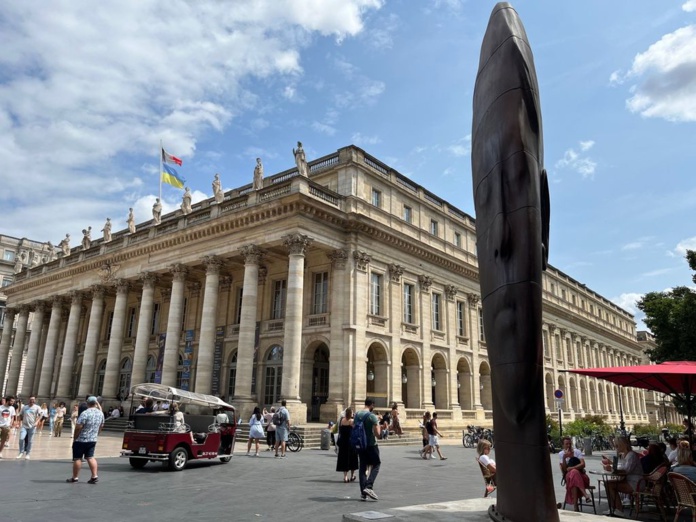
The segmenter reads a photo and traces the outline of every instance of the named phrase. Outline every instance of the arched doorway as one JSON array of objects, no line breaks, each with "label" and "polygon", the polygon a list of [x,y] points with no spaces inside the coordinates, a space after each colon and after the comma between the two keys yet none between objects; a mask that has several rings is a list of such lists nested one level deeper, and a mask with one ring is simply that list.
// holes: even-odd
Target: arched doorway
[{"label": "arched doorway", "polygon": [[403,353],[401,359],[401,381],[402,399],[405,408],[421,408],[420,379],[420,363],[417,352],[412,348],[407,348]]},{"label": "arched doorway", "polygon": [[366,374],[366,398],[370,398],[374,400],[376,408],[386,408],[388,404],[388,392],[390,380],[387,369],[387,354],[383,345],[374,341],[369,347],[367,351]]},{"label": "arched doorway", "polygon": [[[314,350],[312,361],[312,366],[308,369],[310,370],[308,386],[301,385],[301,389],[308,388],[311,406],[308,410],[308,421],[319,421],[321,404],[324,404],[328,400],[329,380],[329,351],[327,345],[321,342]],[[307,398],[303,397],[303,402],[308,403]]]},{"label": "arched doorway", "polygon": [[450,408],[448,397],[448,389],[449,391],[447,364],[445,359],[442,354],[436,353],[433,357],[431,363],[431,371],[432,397],[434,408],[442,410]]},{"label": "arched doorway", "polygon": [[264,394],[264,404],[269,407],[279,402],[281,398],[282,370],[283,370],[283,347],[279,345],[274,345],[269,348],[266,360]]},{"label": "arched doorway", "polygon": [[473,410],[473,397],[472,388],[473,382],[471,370],[469,363],[466,358],[460,358],[457,365],[457,382],[459,403],[462,410]]},{"label": "arched doorway", "polygon": [[578,413],[582,410],[582,406],[579,402],[578,390],[575,378],[569,378],[570,400],[570,407],[567,409],[571,409],[575,412]]},{"label": "arched doorway", "polygon": [[590,410],[594,415],[597,411],[597,400],[595,384],[591,381],[589,384],[589,401],[588,405]]},{"label": "arched doorway", "polygon": [[479,370],[480,380],[480,396],[481,404],[484,410],[492,410],[492,388],[490,370],[490,366],[485,361],[480,364]]}]

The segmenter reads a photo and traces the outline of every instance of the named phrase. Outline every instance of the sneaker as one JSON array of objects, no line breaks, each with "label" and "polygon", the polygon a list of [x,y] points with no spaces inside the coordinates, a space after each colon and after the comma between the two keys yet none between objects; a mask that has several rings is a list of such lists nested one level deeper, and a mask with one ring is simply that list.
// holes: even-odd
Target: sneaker
[{"label": "sneaker", "polygon": [[88,480],[88,484],[95,484],[97,483],[99,479],[98,476],[97,477],[93,477]]},{"label": "sneaker", "polygon": [[375,500],[378,500],[378,497],[374,491],[370,488],[366,488],[363,490],[363,494],[364,494]]},{"label": "sneaker", "polygon": [[367,496],[363,495],[361,495],[361,500],[363,501],[367,501]]},{"label": "sneaker", "polygon": [[25,459],[26,460],[30,460],[31,456],[30,458],[30,454],[26,454]]},{"label": "sneaker", "polygon": [[430,459],[431,458],[432,459],[436,459],[437,457],[435,455],[431,455]]},{"label": "sneaker", "polygon": [[17,456],[16,459],[20,459],[24,457],[24,452],[20,452]]},{"label": "sneaker", "polygon": [[439,460],[447,460],[447,457],[443,457]]},{"label": "sneaker", "polygon": [[285,456],[287,455],[283,454],[278,458],[284,459],[287,457]]},{"label": "sneaker", "polygon": [[79,479],[77,478],[72,477],[65,480],[66,483],[77,483]]}]

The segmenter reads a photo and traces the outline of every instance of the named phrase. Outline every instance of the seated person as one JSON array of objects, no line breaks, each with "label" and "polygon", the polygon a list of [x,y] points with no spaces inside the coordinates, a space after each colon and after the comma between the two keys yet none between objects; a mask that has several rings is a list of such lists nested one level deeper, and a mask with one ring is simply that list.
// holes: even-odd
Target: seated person
[{"label": "seated person", "polygon": [[230,420],[227,414],[224,409],[218,409],[220,410],[216,410],[216,414],[215,423],[218,424],[230,424]]},{"label": "seated person", "polygon": [[495,489],[496,479],[496,462],[490,457],[491,443],[487,440],[481,439],[477,446],[477,459],[481,465],[488,469],[490,473],[489,481],[490,485],[486,487],[487,493],[491,492]]},{"label": "seated person", "polygon": [[562,442],[563,448],[559,453],[559,465],[565,481],[566,491],[565,500],[566,504],[572,504],[575,511],[580,511],[579,502],[582,497],[589,501],[590,498],[587,492],[590,482],[589,478],[585,473],[585,462],[583,453],[578,449],[573,449],[572,444],[572,439],[569,437],[563,437]]},{"label": "seated person", "polygon": [[678,443],[676,437],[671,437],[668,441],[669,446],[667,454],[667,457],[671,466],[675,465],[677,461],[677,457]]},{"label": "seated person", "polygon": [[658,444],[650,443],[648,447],[645,455],[640,458],[643,473],[647,474],[650,473],[661,465],[669,465],[668,461]]},{"label": "seated person", "polygon": [[172,403],[169,408],[169,412],[172,417],[173,427],[173,431],[178,432],[186,432],[187,428],[184,422],[184,414],[180,411],[177,403]]},{"label": "seated person", "polygon": [[[640,461],[640,456],[631,448],[630,441],[625,437],[620,437],[616,440],[617,454],[618,460],[617,465],[617,469],[614,473],[617,477],[621,477],[624,479],[604,481],[608,497],[616,510],[623,512],[623,505],[619,493],[632,494],[635,490],[638,483],[643,477],[642,467]],[[602,456],[602,465],[606,471],[613,471],[612,466],[612,462],[608,457]]]},{"label": "seated person", "polygon": [[696,483],[696,465],[694,462],[688,441],[683,440],[679,442],[677,450],[677,465],[672,470],[672,471],[683,475]]},{"label": "seated person", "polygon": [[113,409],[111,412],[110,417],[114,419],[120,418],[121,414],[119,409],[117,408],[113,408]]},{"label": "seated person", "polygon": [[152,413],[153,409],[153,401],[151,398],[147,398],[135,412],[137,414],[145,414]]}]

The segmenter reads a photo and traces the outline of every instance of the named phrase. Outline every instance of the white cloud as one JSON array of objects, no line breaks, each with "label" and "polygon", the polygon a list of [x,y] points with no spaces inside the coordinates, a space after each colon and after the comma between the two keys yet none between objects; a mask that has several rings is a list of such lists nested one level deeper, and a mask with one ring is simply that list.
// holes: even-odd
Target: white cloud
[{"label": "white cloud", "polygon": [[[696,55],[693,51],[696,46],[696,25],[688,25],[665,35],[645,51],[636,55],[631,68],[623,80],[633,79],[637,82],[630,87],[631,96],[625,103],[630,112],[638,113],[645,117],[657,117],[672,121],[696,121]],[[691,0],[682,6],[685,11],[696,10],[696,1]]]},{"label": "white cloud", "polygon": [[361,132],[357,132],[352,135],[352,142],[355,144],[360,146],[377,144],[381,142],[381,140],[378,135],[370,136],[366,136],[360,133]]},{"label": "white cloud", "polygon": [[625,244],[620,248],[624,251],[629,250],[635,250],[639,249],[643,247],[643,243],[641,242],[633,242]]},{"label": "white cloud", "polygon": [[696,236],[689,238],[685,239],[679,242],[673,250],[667,253],[672,257],[677,257],[684,258],[687,250],[696,250]]},{"label": "white cloud", "polygon": [[687,12],[692,12],[696,11],[696,0],[688,0],[682,5],[682,9]]},{"label": "white cloud", "polygon": [[563,157],[555,163],[555,167],[559,169],[569,169],[581,174],[583,178],[593,178],[597,167],[597,163],[589,157],[580,154],[586,152],[594,146],[595,142],[593,140],[579,141],[580,153],[573,148],[566,150]]},{"label": "white cloud", "polygon": [[471,151],[471,135],[470,133],[456,142],[444,148],[446,149],[449,153],[457,157],[468,156]]},{"label": "white cloud", "polygon": [[610,299],[613,303],[625,310],[634,315],[634,316],[641,313],[637,306],[637,302],[643,297],[643,294],[635,293],[624,293],[616,297]]},{"label": "white cloud", "polygon": [[336,133],[336,129],[333,127],[324,123],[314,121],[311,125],[312,129],[319,133],[324,134],[328,136],[332,136]]},{"label": "white cloud", "polygon": [[387,50],[393,48],[393,34],[397,31],[401,24],[399,17],[395,13],[391,13],[385,17],[380,18],[378,25],[376,24],[367,31],[363,32],[362,39],[367,41],[370,46],[380,50]]},{"label": "white cloud", "polygon": [[609,81],[610,85],[614,86],[623,84],[624,82],[624,75],[622,71],[618,70],[617,70],[613,72],[612,72],[610,76]]}]

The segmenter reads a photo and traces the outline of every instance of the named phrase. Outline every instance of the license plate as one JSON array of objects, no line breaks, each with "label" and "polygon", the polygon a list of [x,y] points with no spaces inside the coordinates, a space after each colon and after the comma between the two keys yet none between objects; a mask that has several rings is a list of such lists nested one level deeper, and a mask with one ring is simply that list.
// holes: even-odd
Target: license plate
[{"label": "license plate", "polygon": [[139,450],[139,454],[147,454],[147,448],[145,447],[140,447]]}]

